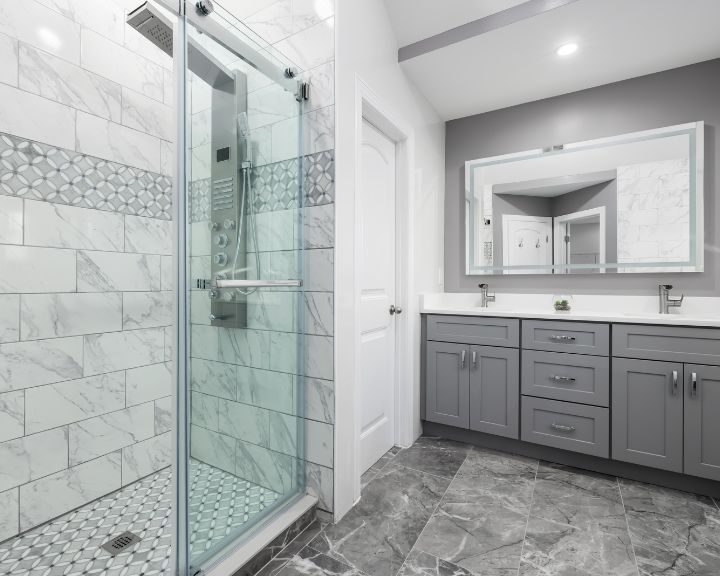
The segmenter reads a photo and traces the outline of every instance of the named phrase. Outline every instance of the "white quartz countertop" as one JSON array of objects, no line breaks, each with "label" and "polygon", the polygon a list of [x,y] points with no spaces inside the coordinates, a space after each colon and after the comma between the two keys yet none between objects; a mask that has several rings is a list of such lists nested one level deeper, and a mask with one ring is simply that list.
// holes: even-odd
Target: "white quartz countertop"
[{"label": "white quartz countertop", "polygon": [[708,327],[720,327],[720,298],[702,298],[686,299],[682,308],[669,314],[662,314],[652,311],[652,307],[657,308],[657,299],[643,296],[628,296],[586,295],[574,297],[573,310],[569,312],[557,312],[552,309],[552,295],[519,294],[497,295],[497,302],[488,304],[487,308],[480,307],[480,294],[422,294],[420,308],[421,313],[430,314],[500,317],[571,321],[621,323]]}]

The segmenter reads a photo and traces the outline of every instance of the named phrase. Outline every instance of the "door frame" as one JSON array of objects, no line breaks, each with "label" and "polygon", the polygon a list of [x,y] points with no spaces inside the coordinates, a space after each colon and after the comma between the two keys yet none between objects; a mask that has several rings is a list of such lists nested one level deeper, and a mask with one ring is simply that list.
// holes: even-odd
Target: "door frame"
[{"label": "door frame", "polygon": [[414,143],[409,125],[356,74],[355,80],[353,157],[354,161],[353,191],[344,189],[336,197],[336,236],[335,269],[336,302],[335,317],[335,385],[334,506],[335,522],[343,517],[359,500],[361,488],[360,453],[360,397],[361,389],[360,368],[360,277],[355,268],[361,254],[359,241],[360,211],[362,123],[365,119],[396,144],[396,305],[403,307],[403,314],[396,316],[395,431],[395,444],[406,447],[414,443],[416,426],[413,421],[414,407],[420,392],[414,389],[415,373],[413,348],[414,342],[413,334],[419,333],[419,317],[416,322],[418,303],[413,301],[413,222],[411,217],[414,207],[412,194],[413,176],[410,169],[414,155]]},{"label": "door frame", "polygon": [[[606,243],[606,206],[597,207],[554,217],[553,228],[554,256],[555,264],[559,266],[567,266],[567,261],[565,247],[565,242],[560,240],[564,237],[563,225],[574,220],[581,220],[593,216],[599,216],[599,265],[605,265],[607,256],[606,253],[607,248]],[[569,274],[567,267],[562,268],[559,267],[555,269],[555,274]],[[605,273],[607,269],[603,266],[598,266],[599,273]]]}]

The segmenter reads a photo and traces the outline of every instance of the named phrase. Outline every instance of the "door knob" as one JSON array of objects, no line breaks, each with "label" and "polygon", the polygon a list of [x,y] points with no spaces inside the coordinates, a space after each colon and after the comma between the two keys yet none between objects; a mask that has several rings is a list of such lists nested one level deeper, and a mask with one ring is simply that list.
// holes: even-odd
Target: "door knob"
[{"label": "door knob", "polygon": [[403,310],[400,306],[391,305],[389,311],[390,315],[402,314]]}]

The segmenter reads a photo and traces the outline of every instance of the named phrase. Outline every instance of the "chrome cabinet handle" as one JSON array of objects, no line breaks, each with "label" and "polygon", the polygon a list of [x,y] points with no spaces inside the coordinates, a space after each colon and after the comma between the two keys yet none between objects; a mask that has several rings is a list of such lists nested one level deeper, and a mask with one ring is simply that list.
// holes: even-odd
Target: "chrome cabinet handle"
[{"label": "chrome cabinet handle", "polygon": [[551,428],[558,431],[570,433],[575,431],[576,427],[572,426],[557,424],[558,423],[553,423],[552,425],[551,423]]},{"label": "chrome cabinet handle", "polygon": [[478,365],[477,360],[477,351],[473,350],[472,353],[472,363],[475,368],[477,368]]},{"label": "chrome cabinet handle", "polygon": [[672,393],[674,396],[678,395],[679,387],[679,380],[678,371],[674,370],[673,369],[672,376]]},{"label": "chrome cabinet handle", "polygon": [[575,382],[577,378],[565,376],[552,375],[548,378],[552,381],[557,382]]},{"label": "chrome cabinet handle", "polygon": [[461,368],[465,368],[466,356],[466,350],[463,349],[461,353]]},{"label": "chrome cabinet handle", "polygon": [[692,384],[691,391],[691,396],[693,397],[697,397],[698,391],[697,373],[692,371],[691,376],[691,380]]},{"label": "chrome cabinet handle", "polygon": [[573,336],[563,335],[550,335],[549,338],[551,340],[556,341],[569,342],[574,341],[577,339]]}]

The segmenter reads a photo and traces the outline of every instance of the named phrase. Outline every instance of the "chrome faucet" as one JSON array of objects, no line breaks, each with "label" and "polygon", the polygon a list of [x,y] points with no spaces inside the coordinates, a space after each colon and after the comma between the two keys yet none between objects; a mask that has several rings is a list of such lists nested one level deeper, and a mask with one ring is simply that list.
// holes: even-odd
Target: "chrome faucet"
[{"label": "chrome faucet", "polygon": [[481,307],[487,308],[489,302],[495,302],[496,298],[496,294],[488,294],[488,283],[482,283],[478,285],[481,291]]},{"label": "chrome faucet", "polygon": [[670,292],[673,288],[673,286],[668,284],[659,284],[659,314],[670,314],[669,309],[672,307],[681,307],[684,299],[684,295],[681,295],[679,298],[670,296]]}]

